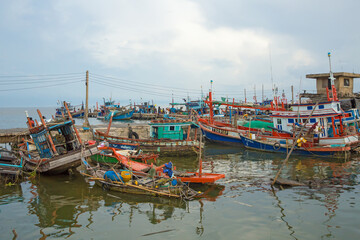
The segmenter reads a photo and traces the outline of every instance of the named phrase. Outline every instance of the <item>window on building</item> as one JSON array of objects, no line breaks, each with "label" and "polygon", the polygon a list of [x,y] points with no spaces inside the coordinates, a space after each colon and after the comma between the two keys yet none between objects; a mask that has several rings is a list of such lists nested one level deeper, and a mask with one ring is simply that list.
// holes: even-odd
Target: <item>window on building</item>
[{"label": "window on building", "polygon": [[175,126],[170,126],[170,131],[174,131],[175,130]]},{"label": "window on building", "polygon": [[307,110],[312,110],[314,108],[311,106],[307,106]]},{"label": "window on building", "polygon": [[350,85],[350,80],[348,79],[344,79],[344,85],[345,87],[349,87]]},{"label": "window on building", "polygon": [[315,123],[316,121],[316,119],[312,118],[310,119],[310,123]]},{"label": "window on building", "polygon": [[340,109],[340,104],[337,104],[337,110],[339,113]]},{"label": "window on building", "polygon": [[277,119],[277,124],[282,124],[281,119]]},{"label": "window on building", "polygon": [[324,105],[319,105],[319,109],[324,109]]},{"label": "window on building", "polygon": [[294,123],[294,119],[288,119],[288,123]]}]

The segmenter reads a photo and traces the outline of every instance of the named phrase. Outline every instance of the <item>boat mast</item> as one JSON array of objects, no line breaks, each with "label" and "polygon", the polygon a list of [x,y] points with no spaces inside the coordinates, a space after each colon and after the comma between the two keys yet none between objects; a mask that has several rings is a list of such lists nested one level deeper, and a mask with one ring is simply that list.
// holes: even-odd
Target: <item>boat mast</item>
[{"label": "boat mast", "polygon": [[335,79],[333,75],[333,73],[331,69],[331,54],[332,53],[328,52],[329,63],[330,75],[329,80],[330,78],[331,84],[332,96],[334,101],[338,101],[337,94],[334,81]]}]

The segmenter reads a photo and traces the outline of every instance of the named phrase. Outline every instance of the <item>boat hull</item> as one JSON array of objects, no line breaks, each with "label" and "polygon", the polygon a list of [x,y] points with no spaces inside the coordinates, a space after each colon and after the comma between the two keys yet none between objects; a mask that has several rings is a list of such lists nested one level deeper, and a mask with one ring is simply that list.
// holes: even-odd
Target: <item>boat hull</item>
[{"label": "boat hull", "polygon": [[[340,145],[342,146],[326,146],[328,147],[323,146],[315,147],[303,148],[295,147],[292,154],[302,155],[318,157],[330,157],[341,158],[346,157],[346,158],[350,156],[350,147]],[[291,144],[286,147],[282,145],[273,143],[269,143],[248,138],[249,137],[241,136],[241,139],[245,147],[250,149],[268,152],[287,154],[290,152]]]},{"label": "boat hull", "polygon": [[236,131],[231,131],[230,129],[226,129],[216,128],[210,126],[206,126],[200,123],[200,127],[202,132],[207,140],[211,142],[224,144],[229,145],[242,145],[242,142],[238,132]]},{"label": "boat hull", "polygon": [[52,175],[59,174],[63,173],[67,171],[71,168],[74,168],[80,165],[82,157],[89,157],[100,152],[100,150],[98,150],[96,144],[88,147],[81,153],[81,149],[75,150],[62,155],[57,156],[50,159],[31,159],[24,155],[25,163],[25,169],[29,171],[36,171],[43,174],[48,174]]}]

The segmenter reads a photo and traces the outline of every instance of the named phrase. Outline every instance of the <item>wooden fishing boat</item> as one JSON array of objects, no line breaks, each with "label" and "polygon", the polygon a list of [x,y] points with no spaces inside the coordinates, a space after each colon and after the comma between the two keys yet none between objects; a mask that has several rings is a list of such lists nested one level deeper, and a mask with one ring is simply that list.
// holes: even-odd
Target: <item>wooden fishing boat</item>
[{"label": "wooden fishing boat", "polygon": [[[159,154],[161,156],[192,156],[197,154],[200,145],[198,140],[196,140],[198,125],[189,120],[163,120],[159,121],[152,121],[150,124],[150,138],[146,139],[127,138],[115,136],[96,130],[95,134],[99,141],[105,140],[111,145],[127,143],[139,144],[140,148],[145,152],[150,152]],[[191,134],[192,136],[191,129],[195,129],[194,137],[192,140],[190,136]],[[138,135],[133,132],[129,130],[129,136]],[[109,125],[111,125],[111,119]]]},{"label": "wooden fishing boat", "polygon": [[[321,146],[310,142],[306,142],[301,144],[301,146],[296,146],[293,151],[293,154],[310,156],[319,157],[346,158],[350,157],[351,153],[351,146],[344,144],[337,144],[325,145]],[[268,152],[287,154],[290,150],[293,143],[288,142],[284,144],[276,141],[272,141],[266,138],[261,139],[257,139],[255,135],[251,134],[252,138],[241,134],[241,139],[245,147],[251,149]]]},{"label": "wooden fishing boat", "polygon": [[199,172],[183,172],[174,170],[171,162],[158,166],[144,162],[137,162],[132,160],[128,157],[123,155],[118,151],[113,148],[103,147],[99,149],[112,151],[111,157],[116,160],[120,163],[127,169],[131,169],[136,175],[141,176],[147,176],[152,169],[156,172],[156,176],[169,178],[174,177],[184,182],[193,183],[203,183],[201,184],[213,183],[218,180],[223,178],[226,176],[223,174],[202,172],[202,162],[200,159],[200,168]]},{"label": "wooden fishing boat", "polygon": [[98,170],[92,178],[95,180],[96,184],[106,190],[115,191],[132,194],[147,195],[156,197],[179,198],[186,200],[192,200],[198,193],[190,188],[186,185],[179,182],[174,179],[166,178],[157,179],[147,178],[140,178],[132,179],[126,182],[117,178],[113,180],[103,176],[110,171]]},{"label": "wooden fishing boat", "polygon": [[113,148],[118,153],[128,158],[133,161],[142,162],[146,164],[151,161],[152,162],[156,162],[159,155],[157,154],[148,153],[144,153],[140,151],[130,150],[119,150],[116,148],[109,147],[109,148],[100,147],[101,152],[97,154],[92,155],[90,158],[93,162],[103,164],[114,164],[119,163],[118,159],[117,158],[113,153]]},{"label": "wooden fishing boat", "polygon": [[140,176],[134,176],[131,171],[125,170],[121,171],[113,169],[111,170],[98,170],[92,167],[87,163],[85,159],[81,159],[90,174],[82,174],[90,177],[89,180],[94,180],[97,185],[101,187],[105,190],[115,191],[132,194],[146,195],[158,197],[177,198],[188,200],[192,199],[201,193],[195,191],[182,182],[172,178],[156,178],[149,176],[144,177]]},{"label": "wooden fishing boat", "polygon": [[[68,109],[73,118],[80,118],[84,117],[85,112],[83,104],[78,106],[73,106],[68,102],[66,102],[67,106]],[[55,118],[60,119],[61,119],[68,115],[67,111],[64,105],[64,103],[62,103],[61,107],[60,107],[56,109]]]},{"label": "wooden fishing boat", "polygon": [[[75,126],[70,113],[67,108],[67,113],[71,121],[68,121],[51,126],[48,127],[42,116],[41,112],[37,109],[42,125],[36,124],[28,117],[28,124],[31,138],[36,148],[35,152],[30,151],[28,145],[24,145],[21,150],[20,153],[25,162],[24,168],[29,171],[35,171],[48,174],[58,174],[66,171],[70,168],[79,166],[81,162],[81,157],[88,157],[99,152],[96,145],[83,144],[79,134]],[[67,107],[66,102],[65,107]]]},{"label": "wooden fishing boat", "polygon": [[23,165],[23,160],[22,158],[20,159],[16,156],[14,152],[8,150],[0,147],[0,175],[4,175],[9,176],[9,175],[15,177],[19,175],[22,169]]},{"label": "wooden fishing boat", "polygon": [[105,117],[104,119],[107,121],[109,121],[112,116],[113,121],[114,120],[127,120],[131,119],[135,111],[134,109],[127,109],[123,107],[122,108],[111,110],[110,111]]},{"label": "wooden fishing boat", "polygon": [[213,125],[210,124],[206,122],[204,124],[204,120],[200,120],[202,121],[199,121],[199,125],[203,134],[207,140],[211,142],[224,144],[233,145],[242,145],[242,142],[239,133],[245,132],[232,127],[221,127]]}]

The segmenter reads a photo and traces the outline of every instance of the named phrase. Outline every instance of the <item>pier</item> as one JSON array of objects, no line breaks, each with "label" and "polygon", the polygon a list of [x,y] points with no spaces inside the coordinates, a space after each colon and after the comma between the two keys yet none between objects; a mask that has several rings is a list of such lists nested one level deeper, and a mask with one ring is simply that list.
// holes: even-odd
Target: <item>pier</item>
[{"label": "pier", "polygon": [[[11,143],[18,143],[22,142],[22,139],[30,139],[30,133],[28,129],[22,128],[15,128],[13,129],[0,129],[0,144]],[[150,129],[149,125],[145,124],[131,124],[132,130],[138,134],[140,138],[147,138],[150,133]],[[112,126],[110,130],[110,134],[121,137],[128,137],[128,128],[127,124],[122,124],[124,125]],[[79,129],[80,137],[84,140],[90,140],[94,137],[91,131],[84,131],[81,126],[75,126]],[[94,130],[98,130],[106,132],[108,126],[104,125],[98,125],[93,127]]]}]

